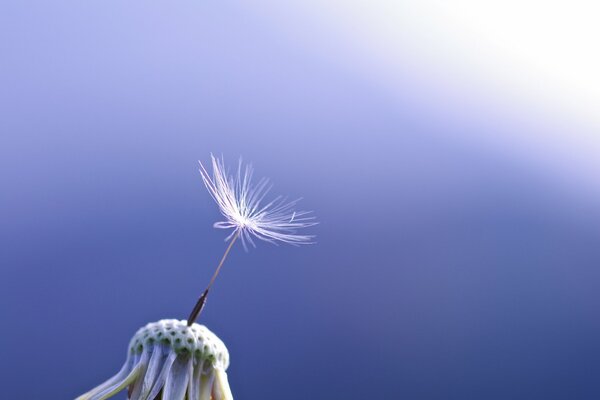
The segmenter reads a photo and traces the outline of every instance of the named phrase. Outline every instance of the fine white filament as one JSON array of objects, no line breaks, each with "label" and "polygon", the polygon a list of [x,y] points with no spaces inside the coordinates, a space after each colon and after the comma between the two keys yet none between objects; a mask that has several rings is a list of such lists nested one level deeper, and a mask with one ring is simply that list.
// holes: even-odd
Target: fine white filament
[{"label": "fine white filament", "polygon": [[290,201],[279,195],[263,206],[262,202],[272,187],[267,178],[262,178],[254,186],[252,182],[253,170],[251,165],[243,165],[240,159],[236,174],[230,176],[225,167],[223,158],[217,159],[211,153],[212,169],[211,175],[201,162],[200,170],[204,184],[217,204],[225,220],[214,224],[215,228],[234,230],[225,240],[240,236],[245,249],[248,243],[255,247],[252,237],[272,243],[282,242],[295,245],[312,243],[313,236],[297,234],[297,230],[315,225],[314,217],[309,215],[311,211],[295,211],[294,208],[300,199]]}]

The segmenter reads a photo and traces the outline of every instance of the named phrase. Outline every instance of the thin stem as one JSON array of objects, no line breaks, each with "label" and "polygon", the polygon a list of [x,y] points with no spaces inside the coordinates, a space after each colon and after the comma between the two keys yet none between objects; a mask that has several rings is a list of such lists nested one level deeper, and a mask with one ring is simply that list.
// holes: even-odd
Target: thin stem
[{"label": "thin stem", "polygon": [[210,281],[205,290],[199,298],[197,302],[189,316],[186,324],[190,327],[199,316],[201,312],[204,307],[210,289],[214,283],[224,263],[224,262],[232,248],[240,233],[239,229],[233,237],[221,259]]},{"label": "thin stem", "polygon": [[230,243],[222,257],[219,264],[214,273],[206,289],[206,290],[210,289],[219,273],[223,264],[234,244],[239,236],[240,232],[239,229],[233,237]]}]

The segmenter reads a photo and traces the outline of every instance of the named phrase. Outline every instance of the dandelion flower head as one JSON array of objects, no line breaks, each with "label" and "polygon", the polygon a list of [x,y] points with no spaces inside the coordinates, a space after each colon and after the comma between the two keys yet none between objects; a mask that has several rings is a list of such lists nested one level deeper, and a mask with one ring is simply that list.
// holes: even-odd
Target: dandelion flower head
[{"label": "dandelion flower head", "polygon": [[221,340],[204,326],[196,323],[188,327],[186,320],[163,320],[147,325],[139,329],[130,341],[126,362],[117,374],[100,385],[75,400],[103,400],[114,396],[127,388],[129,400],[153,400],[157,399],[180,400],[233,400],[225,370],[229,364],[229,353]]}]

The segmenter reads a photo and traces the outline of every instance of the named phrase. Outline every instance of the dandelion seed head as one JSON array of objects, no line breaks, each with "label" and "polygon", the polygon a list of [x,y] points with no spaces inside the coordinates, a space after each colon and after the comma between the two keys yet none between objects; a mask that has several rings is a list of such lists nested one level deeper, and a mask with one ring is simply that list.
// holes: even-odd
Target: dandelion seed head
[{"label": "dandelion seed head", "polygon": [[263,178],[253,183],[253,167],[249,164],[244,165],[240,158],[236,174],[230,174],[226,168],[223,158],[216,158],[211,154],[212,175],[208,172],[204,165],[200,162],[200,171],[204,184],[217,204],[221,213],[225,217],[225,221],[221,221],[214,224],[214,228],[234,230],[225,240],[233,238],[236,234],[240,237],[245,249],[248,243],[255,247],[254,238],[273,243],[283,242],[295,245],[312,243],[314,236],[298,234],[297,230],[315,225],[316,221],[309,211],[295,211],[294,208],[300,199],[289,201],[285,197],[279,196],[264,204],[265,197],[272,189],[268,179]]},{"label": "dandelion seed head", "polygon": [[170,319],[151,323],[139,329],[130,341],[126,361],[118,373],[90,391],[80,396],[75,400],[104,400],[117,395],[122,391],[128,391],[128,400],[152,400],[158,398],[174,400],[194,399],[199,400],[233,400],[226,372],[229,363],[229,354],[223,342],[205,326],[195,323],[188,327],[186,320],[181,321]]}]

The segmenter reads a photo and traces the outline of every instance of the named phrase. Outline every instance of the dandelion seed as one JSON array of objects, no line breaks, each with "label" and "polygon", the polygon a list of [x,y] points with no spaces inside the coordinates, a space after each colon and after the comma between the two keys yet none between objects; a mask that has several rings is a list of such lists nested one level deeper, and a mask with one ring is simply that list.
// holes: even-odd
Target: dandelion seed
[{"label": "dandelion seed", "polygon": [[187,321],[163,320],[149,324],[139,330],[130,341],[127,360],[118,374],[75,400],[105,400],[128,388],[128,400],[233,400],[226,373],[229,362],[229,354],[222,341],[205,327],[194,322],[204,307],[209,291],[234,244],[239,237],[245,248],[247,243],[255,245],[253,238],[273,243],[281,242],[295,245],[311,243],[314,236],[297,234],[297,230],[317,224],[309,212],[293,210],[298,200],[288,202],[285,198],[277,197],[265,205],[261,204],[270,189],[268,181],[262,178],[254,187],[251,182],[253,173],[250,165],[243,168],[240,160],[236,176],[229,176],[221,159],[217,159],[211,155],[213,172],[211,177],[202,164],[200,170],[204,183],[225,217],[225,221],[215,223],[214,227],[234,230],[226,239],[230,241],[207,287],[198,300]]},{"label": "dandelion seed", "polygon": [[294,208],[300,199],[289,201],[284,197],[278,196],[263,206],[262,202],[271,189],[268,179],[262,178],[253,186],[253,170],[251,165],[244,166],[240,159],[236,175],[230,175],[226,169],[223,158],[217,159],[211,153],[212,175],[200,162],[200,172],[205,186],[217,204],[221,213],[225,217],[225,221],[221,221],[214,224],[214,228],[225,229],[234,229],[225,240],[230,242],[207,287],[198,300],[188,319],[188,323],[192,323],[198,316],[203,308],[210,289],[219,273],[221,268],[235,241],[239,238],[247,251],[247,242],[255,248],[254,238],[275,244],[279,242],[295,245],[312,243],[314,236],[298,234],[297,230],[315,225],[316,222],[310,211],[295,211]]},{"label": "dandelion seed", "polygon": [[253,169],[250,164],[244,167],[240,159],[236,175],[228,175],[223,159],[218,159],[211,155],[213,174],[209,174],[204,165],[200,162],[200,170],[204,184],[219,207],[220,211],[226,220],[214,224],[214,228],[233,229],[227,240],[239,236],[245,248],[248,243],[255,246],[252,237],[272,243],[281,242],[297,245],[311,243],[313,236],[297,234],[297,230],[315,225],[314,217],[310,216],[311,212],[303,211],[297,211],[293,209],[300,199],[290,201],[279,195],[263,206],[261,203],[272,187],[266,178],[260,179],[256,185],[252,185]]}]

